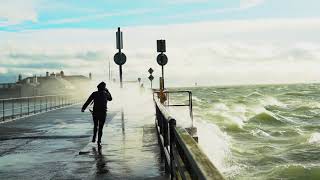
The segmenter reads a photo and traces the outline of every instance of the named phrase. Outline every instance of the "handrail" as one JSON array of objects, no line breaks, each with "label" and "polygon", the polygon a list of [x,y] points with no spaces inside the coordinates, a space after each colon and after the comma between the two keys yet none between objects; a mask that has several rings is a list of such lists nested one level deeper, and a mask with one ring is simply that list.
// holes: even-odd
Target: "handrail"
[{"label": "handrail", "polygon": [[156,125],[162,157],[164,157],[165,163],[165,168],[167,172],[170,172],[171,179],[208,179],[223,180],[224,178],[218,170],[212,163],[206,155],[201,150],[196,142],[185,129],[176,126],[176,121],[168,112],[163,104],[161,104],[159,100],[155,98],[154,100],[156,109]]},{"label": "handrail", "polygon": [[17,100],[27,99],[38,98],[54,97],[68,96],[72,95],[70,94],[65,95],[67,94],[58,94],[56,95],[52,95],[38,96],[23,97],[16,98],[12,98],[0,99],[0,101],[4,101]]},{"label": "handrail", "polygon": [[[166,90],[162,92],[166,95],[167,100],[165,101],[167,102],[162,105],[167,106],[174,106],[178,107],[187,106],[189,107],[189,115],[192,122],[192,128],[194,124],[193,119],[193,109],[192,92],[187,90],[169,90],[171,91]],[[170,94],[180,94],[183,93],[187,93],[188,95],[188,104],[170,104]],[[155,94],[161,93],[159,92],[161,91],[157,90],[153,92],[153,99],[155,99]]]},{"label": "handrail", "polygon": [[9,119],[10,120],[16,119],[31,115],[38,113],[45,112],[51,110],[78,103],[80,99],[76,95],[68,94],[57,94],[57,95],[35,96],[30,97],[12,98],[4,99],[0,99],[0,122],[2,121],[3,122]]}]

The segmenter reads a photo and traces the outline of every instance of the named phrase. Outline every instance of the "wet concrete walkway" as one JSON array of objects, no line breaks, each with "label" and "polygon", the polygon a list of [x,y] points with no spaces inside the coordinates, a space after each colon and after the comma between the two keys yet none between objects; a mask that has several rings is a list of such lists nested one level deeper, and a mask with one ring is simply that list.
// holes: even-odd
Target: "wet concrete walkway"
[{"label": "wet concrete walkway", "polygon": [[107,122],[104,128],[104,133],[102,141],[102,148],[98,149],[96,144],[90,143],[92,132],[92,122],[90,113],[80,113],[80,106],[74,106],[6,123],[0,125],[0,179],[167,179],[164,173],[164,168],[160,161],[160,154],[154,127],[154,119],[153,115],[134,114],[126,111],[122,114],[120,109],[108,112]]}]

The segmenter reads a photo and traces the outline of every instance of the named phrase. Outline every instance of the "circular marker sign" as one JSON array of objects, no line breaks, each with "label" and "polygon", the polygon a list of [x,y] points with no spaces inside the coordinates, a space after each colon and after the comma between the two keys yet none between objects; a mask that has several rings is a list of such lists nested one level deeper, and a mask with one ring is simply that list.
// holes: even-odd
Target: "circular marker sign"
[{"label": "circular marker sign", "polygon": [[159,54],[157,57],[157,63],[162,66],[166,65],[168,61],[168,59],[166,55],[164,54]]},{"label": "circular marker sign", "polygon": [[125,64],[126,60],[126,55],[123,53],[122,52],[120,57],[120,53],[119,52],[115,54],[114,57],[114,61],[117,65],[121,65]]}]

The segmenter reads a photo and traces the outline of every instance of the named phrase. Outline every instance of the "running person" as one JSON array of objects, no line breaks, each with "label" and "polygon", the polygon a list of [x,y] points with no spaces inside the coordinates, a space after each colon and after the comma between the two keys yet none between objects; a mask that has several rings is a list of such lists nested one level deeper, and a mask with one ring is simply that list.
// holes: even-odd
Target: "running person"
[{"label": "running person", "polygon": [[89,97],[88,99],[82,107],[81,111],[84,112],[88,105],[93,101],[93,109],[92,113],[94,125],[92,142],[96,142],[96,136],[98,130],[98,139],[97,143],[100,148],[101,144],[101,139],[103,132],[103,128],[105,121],[106,117],[107,105],[107,101],[112,101],[112,97],[110,93],[106,87],[106,83],[102,82],[97,86],[98,90],[98,91],[93,92]]}]

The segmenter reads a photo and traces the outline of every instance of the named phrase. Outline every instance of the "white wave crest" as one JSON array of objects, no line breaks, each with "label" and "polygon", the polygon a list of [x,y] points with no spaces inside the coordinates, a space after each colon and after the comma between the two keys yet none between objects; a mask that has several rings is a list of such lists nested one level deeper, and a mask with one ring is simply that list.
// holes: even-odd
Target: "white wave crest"
[{"label": "white wave crest", "polygon": [[261,105],[265,106],[269,106],[271,105],[285,108],[288,106],[277,99],[273,97],[269,96],[266,97],[260,100]]},{"label": "white wave crest", "polygon": [[308,142],[311,144],[316,144],[320,145],[320,133],[313,133],[309,139]]},{"label": "white wave crest", "polygon": [[204,152],[218,169],[223,172],[227,172],[229,168],[231,168],[228,164],[228,160],[231,160],[231,151],[229,147],[229,145],[230,137],[225,133],[220,130],[219,127],[212,123],[206,123],[205,121],[201,120],[197,120],[196,122],[196,126],[198,130],[199,144],[201,148]]}]

